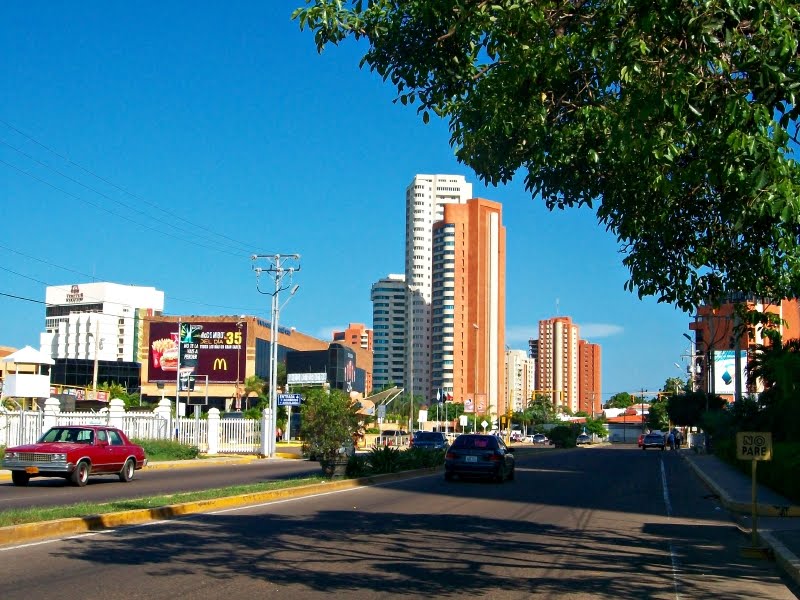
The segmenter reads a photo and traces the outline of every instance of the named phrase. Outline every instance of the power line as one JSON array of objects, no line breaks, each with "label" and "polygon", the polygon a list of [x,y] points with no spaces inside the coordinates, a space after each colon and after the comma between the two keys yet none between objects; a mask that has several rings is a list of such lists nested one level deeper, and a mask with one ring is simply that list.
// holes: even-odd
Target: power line
[{"label": "power line", "polygon": [[[113,216],[123,219],[139,227],[147,229],[165,236],[169,239],[172,239],[172,234],[137,221],[127,216],[111,210],[65,190],[0,158],[1,163],[58,191],[72,198],[86,203]],[[236,253],[222,249],[218,247],[206,245],[192,239],[185,239],[182,241],[198,246],[233,256],[242,257],[244,253],[240,252]]]},{"label": "power line", "polygon": [[193,222],[178,214],[174,213],[131,192],[109,180],[95,173],[66,156],[61,154],[1,118],[0,122],[10,129],[71,165],[81,170],[87,174],[112,187],[136,200],[145,204],[161,212],[174,219],[182,221],[187,224],[196,229],[200,229],[213,235],[230,241],[240,246],[245,247],[242,242],[224,234],[218,233],[200,224]]}]

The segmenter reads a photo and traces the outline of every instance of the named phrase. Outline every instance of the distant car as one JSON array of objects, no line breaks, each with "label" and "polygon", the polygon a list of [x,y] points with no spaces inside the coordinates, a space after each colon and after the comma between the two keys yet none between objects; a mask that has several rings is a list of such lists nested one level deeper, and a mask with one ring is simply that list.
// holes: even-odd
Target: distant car
[{"label": "distant car", "polygon": [[584,433],[577,436],[576,441],[576,445],[581,445],[590,444],[592,440],[590,436]]},{"label": "distant car", "polygon": [[545,445],[550,444],[550,440],[548,439],[546,435],[540,433],[538,434],[534,434],[531,438],[531,443],[539,445]]},{"label": "distant car", "polygon": [[515,477],[515,462],[513,448],[506,446],[502,439],[494,435],[474,434],[463,434],[458,436],[448,450],[445,457],[445,480],[452,480],[455,476],[462,477],[489,477],[500,483],[507,479],[512,481]]},{"label": "distant car", "polygon": [[510,435],[510,441],[515,442],[519,442],[523,441],[523,436],[521,432],[519,431],[512,431]]},{"label": "distant car", "polygon": [[437,432],[417,431],[414,434],[410,442],[410,447],[435,450],[440,450],[445,449],[450,445],[444,432]]},{"label": "distant car", "polygon": [[113,427],[92,425],[88,426],[55,426],[44,433],[37,443],[18,446],[7,449],[1,466],[11,471],[13,484],[17,486],[26,486],[32,477],[61,477],[80,487],[86,485],[90,475],[117,475],[121,481],[127,482],[133,479],[135,471],[143,468],[148,462],[142,447],[131,442],[121,430]]},{"label": "distant car", "polygon": [[647,450],[649,448],[659,448],[663,451],[666,445],[665,436],[661,433],[652,432],[645,435],[642,442],[641,446],[643,450]]}]

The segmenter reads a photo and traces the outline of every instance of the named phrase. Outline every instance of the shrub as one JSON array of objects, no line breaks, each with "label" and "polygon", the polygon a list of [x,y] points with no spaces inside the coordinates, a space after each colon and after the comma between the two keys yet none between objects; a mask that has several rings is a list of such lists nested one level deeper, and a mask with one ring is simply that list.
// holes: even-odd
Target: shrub
[{"label": "shrub", "polygon": [[189,460],[197,458],[199,454],[199,449],[195,446],[191,446],[185,445],[173,440],[158,439],[160,440],[145,439],[139,440],[131,440],[135,443],[143,447],[148,460],[153,461],[180,460]]},{"label": "shrub", "polygon": [[368,463],[373,474],[389,473],[393,473],[401,470],[401,456],[402,452],[396,448],[388,446],[374,447],[368,455]]}]

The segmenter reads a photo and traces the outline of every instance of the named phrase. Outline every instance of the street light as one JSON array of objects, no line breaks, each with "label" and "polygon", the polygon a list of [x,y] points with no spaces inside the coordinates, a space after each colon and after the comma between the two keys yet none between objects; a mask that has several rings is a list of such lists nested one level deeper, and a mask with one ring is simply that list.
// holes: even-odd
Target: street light
[{"label": "street light", "polygon": [[474,361],[474,389],[473,393],[474,397],[473,407],[474,415],[474,432],[477,433],[477,422],[478,394],[477,390],[478,386],[477,382],[478,372],[478,354],[477,350],[478,342],[478,335],[479,327],[477,323],[473,323],[473,327],[475,330]]}]

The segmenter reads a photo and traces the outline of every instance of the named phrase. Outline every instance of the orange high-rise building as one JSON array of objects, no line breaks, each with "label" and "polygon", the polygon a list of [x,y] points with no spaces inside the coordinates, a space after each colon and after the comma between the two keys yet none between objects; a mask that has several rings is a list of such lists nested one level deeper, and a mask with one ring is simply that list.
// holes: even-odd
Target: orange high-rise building
[{"label": "orange high-rise building", "polygon": [[456,402],[471,400],[476,413],[490,422],[507,410],[504,360],[505,338],[505,271],[506,233],[502,221],[502,207],[499,203],[483,199],[471,199],[465,204],[448,204],[444,206],[443,220],[435,224],[433,232],[431,365],[432,383],[431,397],[436,397],[439,388]]}]

